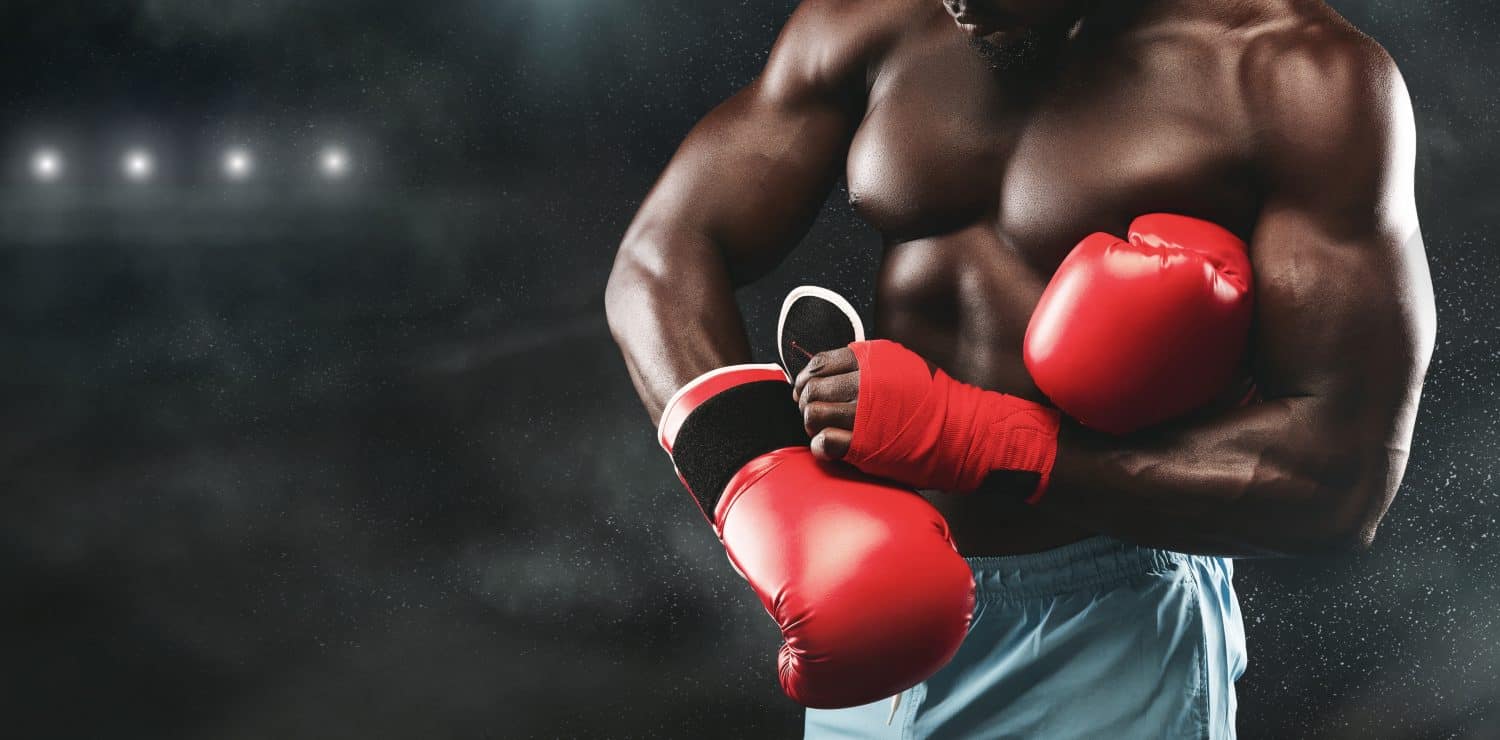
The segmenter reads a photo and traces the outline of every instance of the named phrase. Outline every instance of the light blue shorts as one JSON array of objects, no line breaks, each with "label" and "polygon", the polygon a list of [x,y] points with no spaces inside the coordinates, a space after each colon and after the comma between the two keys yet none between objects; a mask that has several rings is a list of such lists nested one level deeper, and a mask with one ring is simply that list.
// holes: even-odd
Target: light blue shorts
[{"label": "light blue shorts", "polygon": [[1232,561],[1140,547],[1102,536],[1038,554],[969,559],[977,584],[977,604],[971,629],[952,662],[927,681],[891,699],[849,709],[807,711],[806,738],[1044,738],[1235,738],[1235,682],[1247,667],[1243,627],[1232,584]]}]

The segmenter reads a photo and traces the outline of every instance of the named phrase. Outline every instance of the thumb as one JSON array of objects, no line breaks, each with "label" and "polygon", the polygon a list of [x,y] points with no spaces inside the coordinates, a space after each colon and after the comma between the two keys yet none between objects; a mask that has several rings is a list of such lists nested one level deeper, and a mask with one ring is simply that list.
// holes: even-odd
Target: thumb
[{"label": "thumb", "polygon": [[810,445],[811,450],[815,457],[824,460],[842,460],[849,450],[852,442],[852,431],[834,428],[825,428],[812,438]]}]

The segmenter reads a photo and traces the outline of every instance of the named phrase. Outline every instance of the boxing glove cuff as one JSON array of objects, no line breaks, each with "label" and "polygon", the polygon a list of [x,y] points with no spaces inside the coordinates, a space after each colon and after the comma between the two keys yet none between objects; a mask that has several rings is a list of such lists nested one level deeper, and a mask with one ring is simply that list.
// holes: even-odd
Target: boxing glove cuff
[{"label": "boxing glove cuff", "polygon": [[706,519],[717,527],[716,510],[728,483],[753,460],[781,448],[807,446],[808,440],[798,407],[792,399],[790,385],[778,364],[731,366],[711,371],[686,384],[668,401],[658,426],[658,440],[671,457],[679,475]]}]

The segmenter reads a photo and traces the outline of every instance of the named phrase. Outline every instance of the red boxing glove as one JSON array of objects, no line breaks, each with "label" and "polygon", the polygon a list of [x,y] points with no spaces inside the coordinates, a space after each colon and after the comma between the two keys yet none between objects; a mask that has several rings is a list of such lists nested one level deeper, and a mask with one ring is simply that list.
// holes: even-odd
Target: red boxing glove
[{"label": "red boxing glove", "polygon": [[894,341],[880,340],[849,344],[856,356],[860,370],[859,393],[851,445],[843,459],[865,472],[916,487],[964,493],[975,491],[995,470],[1028,474],[1029,501],[1035,502],[1046,489],[1056,456],[1059,416],[1057,411],[1024,399],[982,389],[954,380],[941,370],[932,373],[922,358]]},{"label": "red boxing glove", "polygon": [[731,562],[753,588],[785,637],[778,659],[780,684],[788,697],[810,708],[841,708],[869,703],[898,693],[930,677],[950,660],[966,635],[974,604],[973,572],[955,550],[945,519],[926,501],[910,491],[866,477],[842,465],[813,458],[791,388],[779,366],[734,366],[706,374],[683,388],[669,402],[660,422],[660,441],[723,544]]},{"label": "red boxing glove", "polygon": [[1025,341],[1024,360],[1036,384],[1058,408],[1084,425],[1107,433],[1122,434],[1172,419],[1204,406],[1225,390],[1234,379],[1245,349],[1252,315],[1251,270],[1244,242],[1226,230],[1207,221],[1167,214],[1142,215],[1131,224],[1128,243],[1108,234],[1094,234],[1080,243],[1059,267],[1033,314]]}]

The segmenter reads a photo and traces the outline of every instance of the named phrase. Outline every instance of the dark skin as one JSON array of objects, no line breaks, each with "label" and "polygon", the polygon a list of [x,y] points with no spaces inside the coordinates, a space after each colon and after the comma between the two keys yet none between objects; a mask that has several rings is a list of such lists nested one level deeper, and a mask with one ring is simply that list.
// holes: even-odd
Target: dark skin
[{"label": "dark skin", "polygon": [[[1236,556],[1321,554],[1367,548],[1402,479],[1435,328],[1433,298],[1411,190],[1415,134],[1405,86],[1387,54],[1321,2],[1294,0],[1145,0],[1105,3],[1028,0],[805,0],[788,24],[760,78],[707,116],[689,136],[644,204],[622,245],[607,294],[610,324],[653,419],[676,389],[703,372],[752,357],[732,291],[767,272],[795,246],[842,175],[857,211],[886,239],[873,334],[899,341],[961,381],[1045,403],[1021,362],[1022,339],[1032,311],[1052,272],[1078,240],[1095,230],[1123,234],[1132,217],[1170,211],[1217,222],[1246,239],[1255,273],[1256,312],[1246,370],[1261,391],[1259,404],[1220,407],[1153,430],[1112,438],[1065,422],[1050,491],[1036,508],[999,489],[961,496],[932,493],[965,556],[1033,552],[1100,534],[1185,552]],[[859,371],[847,349],[819,356],[795,384],[815,453],[836,460],[848,449]]]}]

